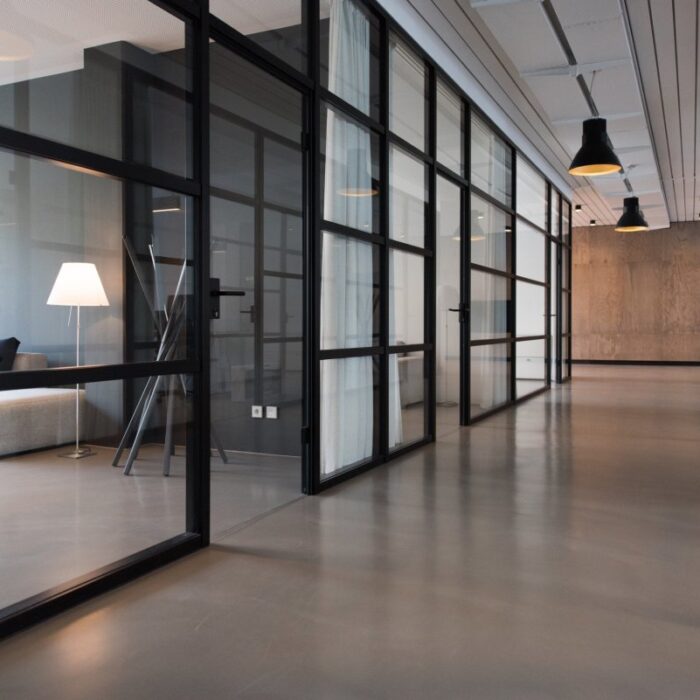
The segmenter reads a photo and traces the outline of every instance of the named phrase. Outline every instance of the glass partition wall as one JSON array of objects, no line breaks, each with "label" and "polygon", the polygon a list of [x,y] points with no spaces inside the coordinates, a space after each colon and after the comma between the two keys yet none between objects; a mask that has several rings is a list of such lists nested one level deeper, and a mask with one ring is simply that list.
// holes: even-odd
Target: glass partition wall
[{"label": "glass partition wall", "polygon": [[206,543],[207,530],[202,518],[203,454],[200,403],[204,391],[202,367],[202,150],[195,145],[201,129],[197,68],[196,17],[141,0],[126,4],[106,0],[39,3],[30,0],[0,14],[17,51],[0,47],[0,286],[3,302],[0,306],[0,474],[0,636]]},{"label": "glass partition wall", "polygon": [[[293,461],[288,492],[315,493],[435,437],[436,409],[465,424],[544,387],[551,259],[547,260],[549,185],[475,109],[465,96],[374,0],[291,0],[258,4],[233,0],[70,0],[52,5],[28,0],[11,16],[12,54],[0,52],[0,263],[2,363],[0,367],[0,516],[6,536],[0,544],[0,637],[208,543],[212,513],[243,453],[285,455]],[[562,378],[570,374],[570,206],[561,199],[558,262]]]}]

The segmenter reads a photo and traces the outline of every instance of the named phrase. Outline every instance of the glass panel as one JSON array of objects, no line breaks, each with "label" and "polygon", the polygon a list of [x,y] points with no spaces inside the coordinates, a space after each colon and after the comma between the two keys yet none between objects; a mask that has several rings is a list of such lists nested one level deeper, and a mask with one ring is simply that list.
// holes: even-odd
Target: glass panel
[{"label": "glass panel", "polygon": [[510,350],[508,344],[472,346],[470,350],[470,407],[471,417],[475,417],[508,402],[510,393]]},{"label": "glass panel", "polygon": [[20,2],[5,11],[3,18],[3,36],[0,42],[0,125],[115,158],[143,163],[184,176],[192,175],[191,57],[186,47],[186,27],[182,21],[145,0],[130,2],[63,0],[59,3]]},{"label": "glass panel", "polygon": [[551,355],[551,380],[556,382],[556,369],[558,357],[557,330],[557,302],[559,293],[557,283],[557,255],[559,244],[550,240],[550,304],[549,327]]},{"label": "glass panel", "polygon": [[516,194],[517,212],[534,224],[542,228],[546,228],[547,190],[547,185],[545,180],[525,159],[518,155],[517,160],[517,190]]},{"label": "glass panel", "polygon": [[439,80],[437,86],[437,126],[436,130],[437,150],[437,157],[438,161],[460,175],[464,175],[464,147],[463,124],[463,108],[461,98]]},{"label": "glass panel", "polygon": [[471,121],[471,183],[507,206],[512,206],[512,150],[504,141],[494,134],[488,126],[480,119],[473,115]]},{"label": "glass panel", "polygon": [[6,303],[0,304],[0,327],[4,335],[18,338],[23,353],[39,353],[44,368],[76,365],[76,304],[80,305],[80,364],[105,364],[187,358],[189,343],[189,304],[193,290],[192,249],[192,201],[187,197],[150,187],[77,172],[46,161],[0,150],[0,235],[3,253],[0,257],[0,296]]},{"label": "glass panel", "polygon": [[546,283],[546,244],[547,240],[544,234],[532,227],[520,218],[517,222],[516,237],[516,271],[518,276],[525,277]]},{"label": "glass panel", "polygon": [[425,403],[427,377],[425,371],[424,352],[408,352],[389,355],[389,449],[393,450],[424,438],[427,433],[426,426]]},{"label": "glass panel", "polygon": [[391,147],[390,152],[390,237],[422,248],[425,244],[425,238],[427,202],[427,179],[428,171],[424,163],[396,147]]},{"label": "glass panel", "polygon": [[395,134],[423,151],[427,149],[426,111],[427,107],[427,72],[424,62],[397,37],[392,35],[390,41],[390,128]]},{"label": "glass panel", "polygon": [[219,279],[222,290],[244,292],[244,296],[219,298],[220,314],[210,322],[211,363],[210,372],[212,530],[215,535],[298,497],[300,488],[303,352],[303,166],[301,140],[303,117],[301,94],[223,47],[210,42],[211,76],[211,151],[212,175],[210,264],[212,276]]},{"label": "glass panel", "polygon": [[[210,117],[210,169],[211,187],[236,193],[248,197],[253,197],[255,192],[255,135],[252,127],[239,124],[232,120],[232,115],[213,107]],[[237,168],[230,167],[230,158],[235,158]]]},{"label": "glass panel", "polygon": [[379,30],[377,18],[353,0],[320,0],[321,82],[324,87],[362,112],[378,120],[380,103],[379,80]]},{"label": "glass panel", "polygon": [[550,204],[550,233],[555,236],[559,237],[560,233],[560,225],[561,223],[559,219],[560,203],[560,196],[558,192],[552,188],[552,192]]},{"label": "glass panel", "polygon": [[562,288],[570,291],[570,250],[566,247],[562,247]]},{"label": "glass panel", "polygon": [[546,288],[538,285],[516,281],[516,337],[541,336],[546,334],[545,311],[545,298]]},{"label": "glass panel", "polygon": [[379,343],[379,252],[377,246],[357,239],[323,231],[322,237],[321,268],[321,349],[330,349],[368,347]]},{"label": "glass panel", "polygon": [[[188,376],[159,377],[64,386],[0,391],[0,468],[3,476],[0,497],[0,607],[5,607],[186,531],[186,472],[191,460],[192,379]],[[144,423],[128,434],[118,465],[131,464],[130,476],[113,467],[118,445],[143,391],[155,397],[144,416]],[[66,458],[76,447],[76,435],[83,454],[82,459]],[[76,401],[80,416],[76,421]]]},{"label": "glass panel", "polygon": [[471,275],[471,340],[477,340],[506,337],[510,335],[508,318],[510,305],[510,280],[504,277],[472,270]]},{"label": "glass panel", "polygon": [[321,478],[325,479],[343,470],[359,466],[377,456],[379,448],[379,387],[378,360],[375,356],[323,360],[320,364],[320,413],[321,419],[320,430]]},{"label": "glass panel", "polygon": [[424,257],[396,250],[390,250],[389,299],[389,345],[402,345],[421,344],[425,342],[424,323],[424,278],[425,262]]},{"label": "glass panel", "polygon": [[516,360],[515,364],[516,378],[516,399],[546,386],[546,371],[545,360],[546,342],[542,340],[517,342],[515,344]]},{"label": "glass panel", "polygon": [[307,59],[307,25],[302,6],[304,0],[274,0],[274,2],[250,2],[250,0],[210,0],[211,13],[224,21],[260,46],[300,71],[306,71]]},{"label": "glass panel", "polygon": [[566,334],[570,332],[569,321],[569,310],[570,298],[568,293],[564,292],[562,295],[562,333]]},{"label": "glass panel", "polygon": [[570,244],[571,242],[570,224],[571,206],[568,202],[562,201],[562,236],[565,243]]},{"label": "glass panel", "polygon": [[506,213],[476,195],[472,195],[471,202],[471,262],[477,264],[507,272],[510,272],[510,258],[512,227],[512,216]]},{"label": "glass panel", "polygon": [[437,398],[438,404],[445,406],[459,402],[460,398],[460,326],[458,309],[460,302],[461,246],[460,242],[461,220],[461,188],[442,177],[438,177],[436,195],[437,222],[436,251],[436,267],[437,289],[436,304]]},{"label": "glass panel", "polygon": [[368,233],[378,232],[379,228],[379,211],[380,199],[378,195],[379,165],[378,159],[379,147],[378,137],[356,122],[347,118],[329,106],[324,113],[323,135],[321,147],[322,155],[322,209],[324,219]]},{"label": "glass panel", "polygon": [[266,272],[286,273],[300,276],[303,272],[303,218],[299,215],[268,208],[264,212],[264,268]]},{"label": "glass panel", "polygon": [[302,160],[302,152],[298,143],[290,144],[283,143],[273,138],[264,138],[263,143],[264,159],[263,168],[265,176],[264,181],[264,198],[266,203],[276,205],[281,208],[288,208],[298,212],[303,198],[303,179],[298,177],[299,173],[303,171]]},{"label": "glass panel", "polygon": [[569,378],[571,375],[570,357],[569,350],[570,336],[566,336],[563,338],[562,353],[562,378],[565,379]]}]

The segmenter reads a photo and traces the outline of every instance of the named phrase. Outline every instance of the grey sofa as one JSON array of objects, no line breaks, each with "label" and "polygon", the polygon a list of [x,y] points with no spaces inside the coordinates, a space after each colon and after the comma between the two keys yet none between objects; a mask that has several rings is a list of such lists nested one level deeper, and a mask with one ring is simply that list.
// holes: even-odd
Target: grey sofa
[{"label": "grey sofa", "polygon": [[[75,388],[34,388],[4,391],[0,393],[0,456],[63,445],[75,439]],[[47,356],[39,353],[17,353],[11,372],[47,368]],[[85,403],[85,390],[80,390],[79,397],[82,413]]]}]

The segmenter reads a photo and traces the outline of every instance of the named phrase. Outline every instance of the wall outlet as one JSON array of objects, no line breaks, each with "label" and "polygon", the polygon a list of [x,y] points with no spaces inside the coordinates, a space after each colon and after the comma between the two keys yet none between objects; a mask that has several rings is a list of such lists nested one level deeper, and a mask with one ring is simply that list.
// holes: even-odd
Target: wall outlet
[{"label": "wall outlet", "polygon": [[267,406],[265,409],[265,417],[269,419],[277,419],[278,417],[278,407],[276,406]]},{"label": "wall outlet", "polygon": [[263,407],[259,405],[253,405],[251,408],[251,417],[254,418],[263,418]]}]

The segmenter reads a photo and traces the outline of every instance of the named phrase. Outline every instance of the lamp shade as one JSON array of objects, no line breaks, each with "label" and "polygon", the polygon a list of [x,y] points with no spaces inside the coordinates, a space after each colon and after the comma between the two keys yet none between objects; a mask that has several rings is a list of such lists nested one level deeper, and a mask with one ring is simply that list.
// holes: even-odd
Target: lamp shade
[{"label": "lamp shade", "polygon": [[110,306],[102,283],[95,265],[91,263],[76,262],[62,264],[47,301],[47,305],[72,306]]},{"label": "lamp shade", "polygon": [[613,150],[606,129],[606,120],[602,118],[593,118],[583,121],[583,128],[582,145],[575,156],[569,168],[569,173],[576,176],[594,176],[614,173],[622,170],[622,165]]},{"label": "lamp shade", "polygon": [[375,196],[379,191],[373,186],[369,163],[369,158],[366,149],[362,148],[350,148],[348,152],[346,173],[345,176],[349,181],[348,185],[339,189],[338,194],[347,197],[353,197],[358,198]]},{"label": "lamp shade", "polygon": [[630,232],[647,231],[649,227],[639,207],[639,202],[638,197],[629,197],[624,199],[624,208],[623,213],[616,225],[615,230],[619,232]]}]

